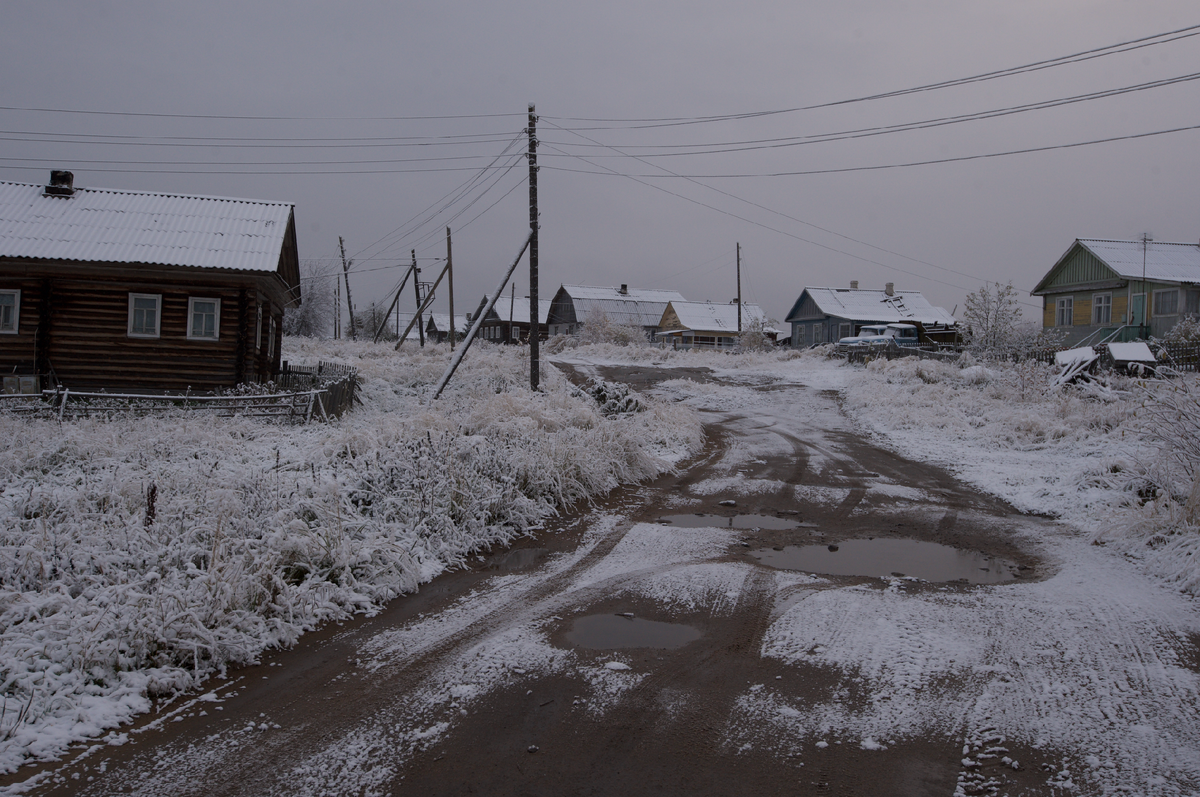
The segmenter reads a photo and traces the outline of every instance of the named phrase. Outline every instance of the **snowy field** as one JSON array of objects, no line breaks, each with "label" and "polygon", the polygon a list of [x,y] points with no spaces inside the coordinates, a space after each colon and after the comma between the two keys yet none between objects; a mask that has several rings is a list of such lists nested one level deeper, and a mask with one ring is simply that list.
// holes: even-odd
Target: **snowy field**
[{"label": "snowy field", "polygon": [[[837,399],[823,422],[852,426],[906,457],[942,465],[967,482],[1054,522],[1055,536],[1039,542],[1058,574],[1038,584],[906,596],[901,582],[885,590],[814,588],[812,596],[781,607],[763,643],[763,657],[820,662],[863,678],[878,699],[865,714],[848,715],[838,705],[803,714],[767,685],[753,685],[743,696],[729,734],[739,743],[787,745],[822,733],[884,748],[894,739],[961,728],[966,756],[986,751],[998,729],[1031,745],[1084,751],[1090,775],[1063,767],[1051,775],[1063,788],[1078,780],[1144,788],[1160,770],[1176,785],[1200,773],[1194,718],[1174,715],[1197,702],[1197,676],[1178,657],[1196,628],[1200,491],[1193,489],[1187,453],[1162,424],[1187,403],[1192,377],[1172,383],[1164,403],[1147,387],[1123,379],[1102,390],[1053,389],[1049,371],[1036,365],[950,364],[908,359],[851,367],[812,351],[731,355],[595,345],[560,353],[576,364],[641,364],[712,369],[719,382],[676,380],[658,385],[642,412],[610,414],[549,368],[545,394],[532,396],[520,350],[478,346],[441,402],[426,399],[448,358],[444,346],[394,354],[388,346],[310,344],[286,352],[294,363],[331,359],[361,368],[364,405],[336,424],[295,427],[197,416],[57,423],[2,417],[0,583],[0,658],[5,668],[0,767],[57,755],[72,740],[105,734],[120,743],[117,725],[149,707],[149,698],[188,688],[328,620],[368,611],[461,562],[470,550],[502,544],[562,507],[670,468],[700,443],[698,409],[801,421],[806,408],[782,406],[762,385],[787,383]],[[681,567],[638,588],[655,601],[721,613],[735,599],[751,568],[704,561],[724,548],[725,536],[693,536],[713,550],[681,551],[660,527],[640,526],[578,586],[636,571],[654,554]],[[504,672],[512,672],[511,651],[540,651],[515,672],[558,671],[569,658],[546,644],[537,629],[521,627],[529,640],[504,638]],[[729,478],[691,486],[695,495],[734,488],[748,494],[780,487],[739,477],[737,466],[763,455],[751,439],[729,457]],[[967,677],[979,685],[929,713],[923,690],[945,677]],[[601,711],[638,677],[615,664],[596,674]],[[430,628],[415,626],[395,632],[410,650]],[[781,575],[777,578],[803,592],[817,578]],[[480,595],[481,613],[501,597]],[[456,711],[473,696],[454,694]],[[1154,793],[1187,793],[1167,784]]]},{"label": "snowy field", "polygon": [[367,612],[462,562],[469,552],[504,544],[562,508],[662,472],[698,445],[701,430],[695,412],[648,400],[643,412],[611,414],[548,367],[539,396],[528,392],[528,365],[517,350],[478,345],[437,403],[427,398],[449,359],[448,346],[405,347],[300,342],[284,352],[291,362],[340,361],[359,367],[363,405],[336,423],[301,426],[193,415],[56,422],[0,414],[0,697],[0,770],[11,770],[24,760],[57,757],[70,742],[106,733],[117,743],[122,735],[112,729],[149,708],[151,699],[193,687],[230,666],[254,661],[267,647],[286,646],[322,622]]}]

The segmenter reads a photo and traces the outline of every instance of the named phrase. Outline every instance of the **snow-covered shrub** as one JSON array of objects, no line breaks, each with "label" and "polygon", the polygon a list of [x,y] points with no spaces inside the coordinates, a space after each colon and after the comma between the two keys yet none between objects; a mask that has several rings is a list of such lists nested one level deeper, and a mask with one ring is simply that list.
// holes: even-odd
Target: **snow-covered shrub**
[{"label": "snow-covered shrub", "polygon": [[596,402],[602,415],[608,416],[645,411],[646,407],[639,399],[637,394],[627,386],[593,378],[583,390],[588,395]]},{"label": "snow-covered shrub", "polygon": [[620,323],[612,320],[603,312],[596,310],[589,313],[585,319],[579,333],[580,342],[586,344],[609,343],[620,346],[650,347],[650,342],[646,332],[641,326]]},{"label": "snow-covered shrub", "polygon": [[71,740],[101,733],[149,707],[149,698],[191,686],[228,665],[254,661],[266,647],[292,644],[302,632],[326,620],[377,610],[383,602],[464,561],[467,555],[527,532],[565,506],[670,469],[668,460],[700,445],[700,423],[689,408],[639,398],[644,411],[605,416],[593,399],[574,390],[553,366],[543,365],[542,392],[529,392],[527,351],[522,347],[474,347],[439,402],[427,399],[449,360],[448,345],[406,346],[286,339],[288,360],[350,363],[359,369],[363,405],[335,423],[286,428],[242,418],[218,418],[181,412],[146,418],[83,419],[65,423],[0,414],[0,681],[0,769],[10,770],[25,758],[54,756]]},{"label": "snow-covered shrub", "polygon": [[1172,327],[1163,337],[1163,342],[1170,344],[1186,344],[1193,345],[1200,344],[1200,320],[1195,316],[1186,316]]}]

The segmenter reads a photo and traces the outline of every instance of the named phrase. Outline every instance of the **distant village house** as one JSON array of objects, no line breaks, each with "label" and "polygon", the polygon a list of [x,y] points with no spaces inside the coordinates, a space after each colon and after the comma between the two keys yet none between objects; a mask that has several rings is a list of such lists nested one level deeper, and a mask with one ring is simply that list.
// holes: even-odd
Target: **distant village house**
[{"label": "distant village house", "polygon": [[955,334],[956,322],[953,316],[943,308],[932,305],[919,291],[894,290],[894,283],[887,283],[884,289],[859,289],[857,281],[850,281],[850,288],[804,288],[785,320],[791,325],[792,347],[804,347],[827,343],[835,343],[842,338],[856,335],[863,325],[905,323],[917,326],[922,339],[938,340],[945,337],[949,343]]},{"label": "distant village house", "polygon": [[552,299],[547,321],[550,335],[577,334],[588,321],[603,320],[609,324],[630,327],[639,327],[651,340],[670,301],[687,301],[678,292],[667,290],[646,290],[630,289],[625,283],[618,287],[562,285]]},{"label": "distant village house", "polygon": [[[709,348],[733,348],[739,344],[739,328],[738,305],[703,302],[671,301],[663,313],[656,336],[657,341],[676,349]],[[769,326],[764,312],[758,305],[742,303],[741,308],[741,330],[758,329],[772,343],[778,338],[778,330]]]},{"label": "distant village house", "polygon": [[[480,327],[479,338],[497,343],[507,343],[528,342],[530,326],[530,300],[529,296],[516,298],[500,296]],[[540,341],[548,337],[548,319],[552,300],[538,299],[538,332]],[[485,308],[491,296],[485,295],[472,317],[472,322]]]}]

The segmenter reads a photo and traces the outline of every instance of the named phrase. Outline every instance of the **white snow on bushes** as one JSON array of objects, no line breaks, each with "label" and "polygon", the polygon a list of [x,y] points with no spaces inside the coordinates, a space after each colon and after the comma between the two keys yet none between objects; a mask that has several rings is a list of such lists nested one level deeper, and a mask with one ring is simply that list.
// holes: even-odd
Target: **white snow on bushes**
[{"label": "white snow on bushes", "polygon": [[662,472],[700,443],[700,425],[690,408],[648,401],[644,411],[607,416],[551,367],[543,369],[544,392],[531,394],[522,350],[481,345],[473,349],[440,401],[430,404],[428,394],[450,358],[446,346],[405,347],[288,341],[291,362],[338,361],[358,367],[363,404],[335,423],[297,426],[187,414],[58,422],[0,414],[0,701],[0,770],[11,770],[25,759],[57,756],[73,741],[97,735],[148,709],[150,698],[190,687],[233,664],[252,662],[267,648],[288,645],[323,621],[377,610],[384,602],[461,563],[470,551],[505,543],[568,505]]}]

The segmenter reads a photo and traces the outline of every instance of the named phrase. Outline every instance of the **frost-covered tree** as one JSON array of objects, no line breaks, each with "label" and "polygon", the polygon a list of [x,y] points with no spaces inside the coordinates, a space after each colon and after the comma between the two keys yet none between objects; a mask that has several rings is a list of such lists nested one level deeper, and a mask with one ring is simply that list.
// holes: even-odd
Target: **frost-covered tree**
[{"label": "frost-covered tree", "polygon": [[377,302],[373,302],[369,305],[355,314],[355,325],[358,336],[364,340],[374,340],[378,332],[380,340],[394,341],[398,339],[394,323],[389,323],[389,316],[385,315],[388,308]]},{"label": "frost-covered tree", "polygon": [[738,349],[745,351],[765,351],[774,348],[774,343],[766,334],[764,330],[769,325],[774,325],[775,321],[758,318],[745,323],[738,339]]},{"label": "frost-covered tree", "polygon": [[300,282],[302,302],[297,306],[292,306],[285,309],[282,332],[286,335],[319,338],[327,337],[333,332],[335,308],[334,282],[338,277],[332,263],[318,260],[300,260]]},{"label": "frost-covered tree", "polygon": [[969,347],[975,351],[988,353],[1008,349],[1017,342],[1021,313],[1018,303],[1016,290],[1010,282],[1002,286],[999,282],[985,285],[967,296],[962,317],[967,326],[966,339]]},{"label": "frost-covered tree", "polygon": [[587,315],[580,331],[580,342],[589,344],[606,343],[624,346],[648,346],[650,342],[647,334],[641,326],[613,322],[606,314],[598,310],[594,310]]}]

